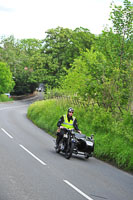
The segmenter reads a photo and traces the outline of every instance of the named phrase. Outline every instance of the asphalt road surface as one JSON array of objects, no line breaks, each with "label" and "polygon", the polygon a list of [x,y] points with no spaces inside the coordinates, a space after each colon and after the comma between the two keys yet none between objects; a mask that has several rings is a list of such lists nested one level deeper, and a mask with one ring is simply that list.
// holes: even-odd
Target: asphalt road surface
[{"label": "asphalt road surface", "polygon": [[35,126],[26,116],[28,107],[32,102],[36,100],[36,96],[35,98],[26,100],[16,101],[9,103],[0,103],[0,200],[87,200],[133,200],[133,176],[106,163],[94,158],[89,158],[89,160],[85,160],[82,156],[74,156],[69,160],[65,159],[63,155],[55,152],[54,145],[54,138],[46,133],[46,132]]}]

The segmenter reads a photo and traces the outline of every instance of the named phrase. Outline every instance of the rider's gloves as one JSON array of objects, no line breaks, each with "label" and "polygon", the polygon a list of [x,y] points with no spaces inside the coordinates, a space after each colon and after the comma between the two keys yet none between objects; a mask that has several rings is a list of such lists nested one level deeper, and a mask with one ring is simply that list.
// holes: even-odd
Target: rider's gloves
[{"label": "rider's gloves", "polygon": [[60,129],[63,129],[65,127],[61,126],[60,125]]},{"label": "rider's gloves", "polygon": [[78,132],[79,133],[81,134],[81,131],[79,129]]}]

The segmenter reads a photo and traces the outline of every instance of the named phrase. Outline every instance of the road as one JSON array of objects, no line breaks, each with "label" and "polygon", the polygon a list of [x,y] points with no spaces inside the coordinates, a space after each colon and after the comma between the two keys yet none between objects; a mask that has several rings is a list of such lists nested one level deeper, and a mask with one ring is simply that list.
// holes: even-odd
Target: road
[{"label": "road", "polygon": [[0,200],[87,200],[132,200],[133,194],[133,176],[106,163],[94,158],[89,158],[89,160],[85,160],[82,156],[74,156],[69,160],[65,159],[63,155],[56,153],[54,149],[54,138],[36,126],[29,120],[27,119],[26,115],[28,107],[35,99],[29,99],[27,100],[15,101],[11,103],[0,103]]}]

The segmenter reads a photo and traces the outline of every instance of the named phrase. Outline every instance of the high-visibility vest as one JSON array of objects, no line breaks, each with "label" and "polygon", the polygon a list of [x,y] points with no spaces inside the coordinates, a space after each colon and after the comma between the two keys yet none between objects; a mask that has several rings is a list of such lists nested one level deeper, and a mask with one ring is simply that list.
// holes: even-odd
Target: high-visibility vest
[{"label": "high-visibility vest", "polygon": [[64,119],[64,121],[61,125],[66,128],[71,129],[75,128],[74,127],[73,125],[75,118],[73,115],[73,121],[72,118],[69,122],[67,116],[68,115],[63,115]]}]

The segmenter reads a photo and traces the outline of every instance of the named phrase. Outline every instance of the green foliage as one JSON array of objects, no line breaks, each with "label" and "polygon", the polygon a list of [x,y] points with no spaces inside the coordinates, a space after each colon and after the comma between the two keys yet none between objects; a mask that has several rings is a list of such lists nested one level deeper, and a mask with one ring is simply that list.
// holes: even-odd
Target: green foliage
[{"label": "green foliage", "polygon": [[12,36],[5,38],[6,37],[1,38],[0,43],[0,62],[4,62],[8,64],[10,66],[10,70],[13,72],[14,70],[13,69],[15,68],[17,59],[17,53],[19,49],[18,49],[16,45],[15,45],[18,41],[15,40],[14,36]]},{"label": "green foliage", "polygon": [[[130,71],[124,71],[124,72],[118,68],[114,66],[112,67],[107,61],[105,56],[100,52],[96,51],[94,53],[93,48],[90,52],[89,50],[86,52],[82,53],[80,57],[76,59],[75,60],[72,66],[72,69],[68,70],[68,74],[63,82],[62,87],[65,90],[77,95],[85,100],[92,101],[92,100],[100,106],[104,106],[107,109],[111,109],[111,111],[120,110],[121,112],[121,106],[127,104],[129,96],[129,87],[131,79],[131,75]],[[126,76],[126,83],[125,80],[125,74]]]},{"label": "green foliage", "polygon": [[12,94],[18,94],[32,93],[38,85],[39,82],[43,82],[44,78],[45,70],[43,69],[43,65],[44,59],[42,55],[41,49],[42,45],[42,41],[41,41],[34,39],[15,40],[13,36],[9,36],[11,37],[1,39],[0,58],[1,61],[7,62],[10,67],[10,71],[11,70],[16,84],[15,85],[14,92],[13,90]]},{"label": "green foliage", "polygon": [[90,49],[93,43],[94,37],[87,29],[82,28],[78,28],[73,31],[67,28],[58,27],[54,29],[49,29],[46,33],[46,38],[42,41],[34,39],[29,39],[17,40],[12,36],[6,38],[2,38],[0,42],[1,46],[0,51],[0,60],[8,63],[13,74],[16,85],[14,89],[14,94],[22,94],[32,92],[36,89],[37,84],[41,82],[50,86],[53,88],[60,85],[60,79],[63,79],[67,73],[67,69],[71,68],[71,64],[77,56],[79,56],[82,51],[86,51],[86,49]]},{"label": "green foliage", "polygon": [[47,34],[46,38],[44,41],[44,50],[46,62],[45,61],[45,66],[47,73],[46,79],[45,82],[52,87],[56,87],[60,85],[60,78],[64,79],[64,77],[67,73],[67,70],[72,67],[71,66],[72,62],[73,64],[74,59],[78,57],[82,51],[86,51],[86,49],[90,49],[94,39],[94,35],[93,35],[86,29],[82,28],[78,28],[73,31],[67,28],[58,27],[55,29],[51,29],[46,32]]},{"label": "green foliage", "polygon": [[97,38],[96,42],[94,46],[94,49],[101,52],[105,57],[106,59],[106,63],[108,64],[110,73],[110,78],[109,76],[108,82],[105,82],[104,89],[110,91],[109,100],[113,101],[114,103],[113,108],[111,105],[111,110],[115,111],[116,112],[122,112],[122,108],[127,109],[131,108],[132,96],[132,85],[133,81],[132,77],[133,73],[132,56],[133,52],[132,43],[132,21],[133,19],[131,2],[127,0],[125,0],[124,3],[124,7],[120,6],[117,6],[113,4],[111,5],[112,11],[110,15],[110,20],[112,20],[113,24],[113,28],[108,31],[106,30],[100,35]]},{"label": "green foliage", "polygon": [[1,94],[0,97],[0,102],[4,102],[11,101],[14,99],[8,97],[7,95],[3,94]]},{"label": "green foliage", "polygon": [[133,19],[132,10],[131,2],[128,0],[124,0],[124,8],[121,6],[116,6],[116,5],[112,3],[111,6],[112,10],[110,14],[110,19],[112,20],[113,24],[114,31],[118,34],[122,36],[128,38],[126,39],[130,38],[133,32],[132,27],[132,23]]},{"label": "green foliage", "polygon": [[45,94],[44,98],[46,99],[59,98],[64,96],[65,98],[67,94],[66,92],[67,91],[60,88],[55,88],[51,89],[51,87],[47,87],[47,84],[45,90]]},{"label": "green foliage", "polygon": [[7,92],[11,92],[14,86],[14,82],[12,78],[12,74],[9,67],[6,63],[0,62],[0,94],[7,93]]},{"label": "green foliage", "polygon": [[96,157],[97,157],[104,160],[109,161],[118,167],[124,169],[128,171],[133,171],[133,160],[132,156],[133,152],[133,148],[132,144],[131,144],[126,140],[123,137],[115,135],[112,138],[112,135],[105,135],[103,134],[102,138],[100,135],[96,135],[95,140],[96,147],[95,149],[95,153]]},{"label": "green foliage", "polygon": [[73,55],[74,59],[78,57],[78,55],[79,57],[81,53],[86,51],[88,49],[90,50],[94,43],[95,39],[95,35],[94,35],[91,33],[90,32],[87,28],[79,27],[81,28],[77,28],[73,31],[72,36],[70,39],[70,42],[71,48],[68,50],[73,52],[70,53]]},{"label": "green foliage", "polygon": [[[54,135],[56,135],[55,134],[57,127],[56,128],[57,121],[60,117],[60,113],[63,112],[63,111],[60,106],[60,104],[57,104],[55,100],[45,100],[47,101],[36,102],[30,106],[28,110],[28,114],[27,114],[30,119],[38,126],[43,129],[49,132]],[[45,114],[48,113],[50,114]],[[54,117],[53,115],[54,112]]]},{"label": "green foliage", "polygon": [[[68,70],[68,74],[62,82],[62,86],[66,91],[70,91],[71,94],[75,94],[81,98],[85,100],[92,101],[92,100],[100,106],[104,106],[106,109],[110,109],[113,112],[122,112],[123,109],[128,109],[131,103],[132,95],[132,85],[133,81],[132,77],[133,73],[132,56],[132,51],[130,47],[132,46],[132,42],[131,37],[125,38],[125,35],[117,34],[113,33],[112,29],[108,32],[103,31],[103,34],[98,37],[95,43],[91,49],[81,53],[79,57],[75,59],[72,65],[72,68]],[[127,18],[128,16],[123,15]]]},{"label": "green foliage", "polygon": [[70,61],[68,60],[72,59],[68,49],[69,49],[69,42],[72,32],[73,31],[67,28],[58,27],[55,29],[50,29],[45,33],[47,34],[45,39],[44,40],[43,52],[45,53],[44,58],[45,56],[45,61],[44,63],[47,74],[47,76],[45,76],[45,82],[52,87],[59,85],[59,80],[60,76],[62,76],[66,74],[66,73],[65,69],[70,67]]}]

